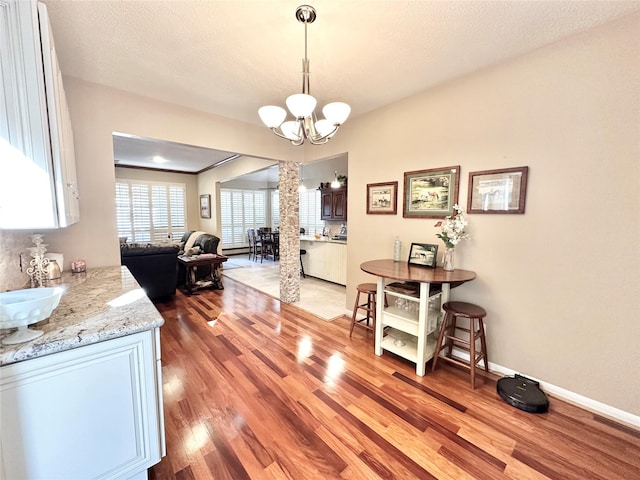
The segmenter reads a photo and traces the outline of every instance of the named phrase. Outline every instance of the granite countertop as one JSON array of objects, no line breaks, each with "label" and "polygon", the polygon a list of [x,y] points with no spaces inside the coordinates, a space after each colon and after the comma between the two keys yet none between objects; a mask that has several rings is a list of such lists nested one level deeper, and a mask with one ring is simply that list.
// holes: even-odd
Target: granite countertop
[{"label": "granite countertop", "polygon": [[[57,284],[66,288],[58,306],[49,318],[28,327],[43,331],[43,335],[31,341],[15,345],[0,345],[0,366],[14,363],[124,336],[159,327],[165,322],[162,316],[145,294],[127,268],[122,266],[89,269],[86,273],[74,274],[65,271]],[[0,329],[0,340],[14,332],[13,329]]]},{"label": "granite countertop", "polygon": [[342,244],[346,245],[348,241],[344,240],[336,240],[326,236],[322,236],[318,239],[313,235],[301,235],[300,238],[301,241],[320,242],[331,243]]}]

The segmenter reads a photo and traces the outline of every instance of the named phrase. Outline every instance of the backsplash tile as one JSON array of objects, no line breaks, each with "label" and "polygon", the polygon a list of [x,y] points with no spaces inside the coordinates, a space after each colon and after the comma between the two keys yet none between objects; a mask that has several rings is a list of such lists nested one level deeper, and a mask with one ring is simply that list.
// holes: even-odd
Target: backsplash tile
[{"label": "backsplash tile", "polygon": [[24,252],[28,252],[27,248],[31,245],[30,233],[22,231],[14,231],[0,230],[0,292],[23,288],[29,284],[29,277],[26,273],[26,266],[22,266],[25,272],[20,272],[20,254]]}]

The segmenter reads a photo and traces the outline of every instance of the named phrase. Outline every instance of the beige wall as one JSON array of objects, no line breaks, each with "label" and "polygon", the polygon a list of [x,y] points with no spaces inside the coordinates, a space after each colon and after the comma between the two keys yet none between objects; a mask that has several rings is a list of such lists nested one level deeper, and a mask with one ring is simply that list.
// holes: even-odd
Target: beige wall
[{"label": "beige wall", "polygon": [[285,142],[274,142],[271,133],[261,128],[201,113],[73,79],[67,78],[65,83],[74,129],[80,197],[81,222],[62,230],[48,232],[45,237],[52,251],[62,251],[66,259],[85,258],[89,267],[120,264],[115,220],[113,148],[112,133],[119,132],[199,146],[212,147],[244,154],[287,160],[300,152]]},{"label": "beige wall", "polygon": [[468,215],[471,239],[461,244],[456,254],[457,267],[477,271],[478,279],[454,290],[452,298],[477,302],[488,310],[489,361],[639,416],[640,412],[640,195],[640,111],[638,90],[640,83],[640,16],[635,16],[536,51],[519,59],[471,75],[348,122],[330,145],[305,152],[320,157],[349,148],[349,184],[348,305],[353,301],[356,283],[375,280],[358,268],[364,260],[392,257],[393,239],[399,234],[405,256],[410,242],[440,243],[432,219],[403,219],[400,199],[396,216],[365,215],[366,183],[398,180],[402,197],[404,171],[459,165],[462,171],[459,198],[466,211],[468,172],[527,165],[530,169],[525,215]]},{"label": "beige wall", "polygon": [[[328,145],[295,150],[265,129],[209,116],[76,81],[68,82],[67,90],[75,129],[82,222],[46,237],[53,250],[63,251],[65,258],[87,258],[90,266],[119,263],[113,199],[114,174],[111,132],[117,131],[278,159],[311,161],[349,152],[349,228],[347,305],[351,304],[356,283],[374,280],[358,268],[361,262],[375,258],[391,258],[394,235],[400,235],[405,248],[411,242],[437,243],[435,221],[427,219],[403,219],[401,202],[397,216],[365,215],[366,183],[398,180],[402,186],[403,172],[452,165],[461,165],[460,203],[466,205],[468,172],[527,164],[530,169],[526,215],[469,215],[471,238],[458,248],[456,266],[478,272],[478,279],[454,290],[453,297],[479,303],[488,310],[489,361],[632,414],[640,416],[640,348],[640,313],[639,122],[640,48],[638,40],[640,16],[636,15],[553,45],[513,61],[471,75],[348,122]],[[9,243],[16,245],[15,234],[10,234]]]}]

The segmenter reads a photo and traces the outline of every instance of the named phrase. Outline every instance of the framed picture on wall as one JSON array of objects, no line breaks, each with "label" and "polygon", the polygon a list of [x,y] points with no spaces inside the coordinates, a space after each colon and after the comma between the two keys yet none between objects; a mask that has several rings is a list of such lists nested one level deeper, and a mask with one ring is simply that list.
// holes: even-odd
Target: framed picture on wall
[{"label": "framed picture on wall", "polygon": [[437,245],[429,244],[412,243],[410,249],[408,261],[409,265],[414,265],[435,268],[437,256],[438,247]]},{"label": "framed picture on wall", "polygon": [[201,218],[211,218],[211,198],[210,194],[203,194],[205,195],[200,195],[200,214]]},{"label": "framed picture on wall", "polygon": [[497,214],[524,214],[525,210],[526,191],[527,187],[528,166],[502,169],[470,172],[469,177],[467,213]]},{"label": "framed picture on wall", "polygon": [[460,165],[447,167],[409,172],[404,173],[404,193],[403,218],[443,218],[454,214],[454,205],[458,203]]},{"label": "framed picture on wall", "polygon": [[367,214],[397,214],[397,199],[398,181],[394,182],[367,184]]}]

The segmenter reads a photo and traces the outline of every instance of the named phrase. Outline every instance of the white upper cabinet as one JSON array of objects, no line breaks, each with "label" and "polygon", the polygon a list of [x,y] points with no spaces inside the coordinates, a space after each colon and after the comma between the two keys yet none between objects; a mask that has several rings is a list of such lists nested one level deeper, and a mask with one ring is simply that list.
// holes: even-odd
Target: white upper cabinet
[{"label": "white upper cabinet", "polygon": [[0,209],[0,229],[41,229],[65,227],[79,220],[79,198],[76,178],[74,144],[69,112],[45,4],[21,0],[0,0],[0,79],[3,88],[0,94]]}]

